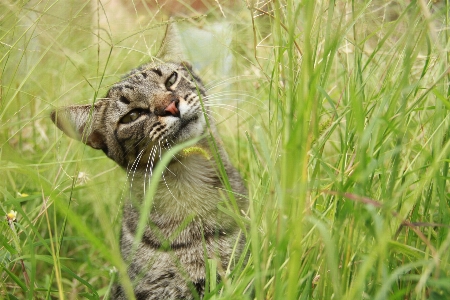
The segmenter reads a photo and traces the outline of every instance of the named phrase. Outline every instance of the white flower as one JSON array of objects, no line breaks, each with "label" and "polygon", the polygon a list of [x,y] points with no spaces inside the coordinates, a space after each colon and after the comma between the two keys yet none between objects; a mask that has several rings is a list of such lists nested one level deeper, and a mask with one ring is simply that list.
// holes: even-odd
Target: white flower
[{"label": "white flower", "polygon": [[11,210],[10,212],[6,214],[6,217],[8,221],[12,221],[12,222],[16,220],[17,212],[18,211],[15,211]]}]

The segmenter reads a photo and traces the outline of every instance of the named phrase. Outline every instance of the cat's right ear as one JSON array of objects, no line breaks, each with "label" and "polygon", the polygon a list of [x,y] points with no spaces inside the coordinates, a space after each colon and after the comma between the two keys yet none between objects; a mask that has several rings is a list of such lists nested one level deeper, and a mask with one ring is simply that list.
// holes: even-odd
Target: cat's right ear
[{"label": "cat's right ear", "polygon": [[69,137],[80,141],[96,149],[105,149],[105,143],[103,135],[94,128],[95,121],[100,109],[100,103],[96,103],[95,105],[84,105],[68,106],[52,111],[50,116],[54,124]]},{"label": "cat's right ear", "polygon": [[177,62],[185,60],[185,56],[181,39],[176,23],[176,19],[170,17],[161,46],[158,52],[156,57],[164,62],[175,61]]}]

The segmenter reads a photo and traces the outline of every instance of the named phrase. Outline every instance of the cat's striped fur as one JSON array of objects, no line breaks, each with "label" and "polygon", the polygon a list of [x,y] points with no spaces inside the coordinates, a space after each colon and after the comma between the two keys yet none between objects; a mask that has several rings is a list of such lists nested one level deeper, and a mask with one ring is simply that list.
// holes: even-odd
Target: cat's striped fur
[{"label": "cat's striped fur", "polygon": [[[217,134],[208,106],[204,106],[206,115],[203,111],[200,98],[206,101],[206,93],[201,80],[194,74],[190,64],[183,60],[177,33],[173,25],[169,25],[160,51],[155,60],[134,70],[110,89],[106,97],[91,105],[65,107],[52,112],[51,116],[56,125],[69,136],[80,140],[94,148],[103,150],[105,154],[127,170],[130,184],[130,197],[124,206],[121,236],[121,252],[128,265],[128,274],[133,284],[136,299],[189,299],[202,298],[205,288],[205,259],[217,259],[219,272],[217,278],[223,276],[229,265],[231,257],[238,260],[244,247],[245,239],[234,219],[219,209],[229,199],[215,160],[205,153],[212,154],[209,138],[214,138],[240,211],[247,209],[246,191],[242,179],[230,162]],[[150,212],[142,212],[142,203],[155,166],[164,152],[174,145],[208,133],[206,117],[209,121],[211,133],[197,143],[196,148],[203,151],[192,151],[188,154],[175,156],[164,172],[153,200],[153,206]],[[149,219],[141,241],[134,252],[132,247],[141,213],[149,213]],[[124,289],[118,284],[113,294],[113,299],[127,299]]]}]

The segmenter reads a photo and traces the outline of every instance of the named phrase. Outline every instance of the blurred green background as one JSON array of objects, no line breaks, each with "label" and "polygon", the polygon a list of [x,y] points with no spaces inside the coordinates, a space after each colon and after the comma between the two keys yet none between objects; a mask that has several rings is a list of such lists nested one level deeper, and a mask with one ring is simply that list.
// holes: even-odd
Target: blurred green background
[{"label": "blurred green background", "polygon": [[231,274],[206,295],[208,299],[450,299],[449,247],[450,243],[449,153],[450,65],[449,49],[450,1],[283,1],[279,2],[197,1],[14,1],[2,0],[0,4],[0,147],[0,185],[2,213],[17,212],[16,223],[1,222],[0,267],[0,299],[96,299],[106,297],[121,260],[118,251],[118,234],[123,200],[126,195],[126,174],[101,153],[63,136],[48,117],[51,110],[64,105],[92,103],[131,69],[149,60],[157,52],[169,14],[177,16],[185,50],[207,86],[216,121],[231,159],[244,177],[249,190],[248,232],[249,264]]}]

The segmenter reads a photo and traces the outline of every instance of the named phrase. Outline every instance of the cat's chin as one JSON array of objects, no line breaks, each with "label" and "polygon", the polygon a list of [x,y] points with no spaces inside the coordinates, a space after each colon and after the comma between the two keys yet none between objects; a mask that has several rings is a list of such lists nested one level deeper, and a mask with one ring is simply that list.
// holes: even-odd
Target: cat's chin
[{"label": "cat's chin", "polygon": [[197,115],[191,118],[183,120],[182,118],[180,121],[181,123],[177,132],[173,134],[172,143],[179,144],[188,140],[202,135],[205,131],[206,123],[204,116],[202,115]]}]

